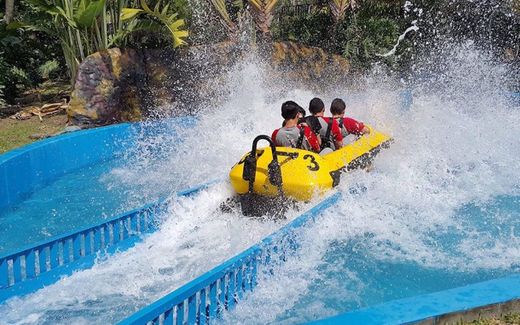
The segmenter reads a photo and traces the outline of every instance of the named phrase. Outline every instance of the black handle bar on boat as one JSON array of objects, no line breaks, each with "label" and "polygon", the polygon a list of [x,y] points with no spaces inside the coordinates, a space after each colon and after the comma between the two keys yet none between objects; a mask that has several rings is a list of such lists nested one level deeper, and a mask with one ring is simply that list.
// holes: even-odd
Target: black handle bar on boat
[{"label": "black handle bar on boat", "polygon": [[260,140],[264,140],[268,141],[271,149],[273,159],[268,166],[268,173],[269,181],[274,185],[278,187],[280,192],[281,192],[282,181],[280,165],[279,165],[277,157],[276,147],[274,143],[270,137],[266,135],[258,135],[254,140],[252,145],[252,149],[249,155],[244,161],[243,178],[244,180],[249,181],[249,193],[253,193],[253,184],[255,180],[256,176],[257,159],[256,156],[257,149],[257,145]]}]

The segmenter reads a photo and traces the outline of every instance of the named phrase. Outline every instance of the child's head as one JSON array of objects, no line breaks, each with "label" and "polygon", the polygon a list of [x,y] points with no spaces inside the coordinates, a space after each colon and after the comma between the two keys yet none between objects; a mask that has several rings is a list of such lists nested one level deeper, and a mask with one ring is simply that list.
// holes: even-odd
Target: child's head
[{"label": "child's head", "polygon": [[289,120],[297,118],[299,113],[304,109],[295,102],[293,101],[288,101],[283,103],[281,109],[281,113],[282,117],[286,120]]},{"label": "child's head", "polygon": [[342,115],[345,113],[346,106],[345,102],[341,99],[339,98],[337,98],[333,100],[331,104],[330,111],[333,116]]},{"label": "child's head", "polygon": [[325,106],[323,101],[319,98],[314,98],[310,101],[309,106],[309,110],[312,115],[315,115],[324,111],[325,110]]}]

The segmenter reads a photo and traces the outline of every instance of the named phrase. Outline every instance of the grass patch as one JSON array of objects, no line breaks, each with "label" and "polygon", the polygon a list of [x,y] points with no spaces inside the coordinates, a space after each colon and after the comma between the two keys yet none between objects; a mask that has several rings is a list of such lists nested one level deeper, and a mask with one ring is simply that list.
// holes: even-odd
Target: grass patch
[{"label": "grass patch", "polygon": [[7,151],[35,141],[37,139],[31,139],[30,135],[43,135],[50,136],[64,129],[67,119],[66,114],[61,114],[53,116],[44,117],[42,122],[38,117],[34,116],[30,119],[21,121],[7,118],[3,119],[0,119],[0,154],[4,153]]},{"label": "grass patch", "polygon": [[498,318],[480,319],[469,322],[461,321],[463,322],[461,322],[457,324],[464,325],[520,325],[520,313],[511,313],[502,316]]}]

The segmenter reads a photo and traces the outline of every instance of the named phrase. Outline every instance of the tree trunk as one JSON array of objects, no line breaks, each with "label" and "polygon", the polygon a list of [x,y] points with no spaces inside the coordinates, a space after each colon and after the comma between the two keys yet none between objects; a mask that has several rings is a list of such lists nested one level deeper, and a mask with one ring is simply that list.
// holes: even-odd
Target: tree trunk
[{"label": "tree trunk", "polygon": [[9,24],[11,22],[12,22],[14,14],[14,0],[6,0],[5,5],[5,14],[4,19],[6,23],[7,24]]}]

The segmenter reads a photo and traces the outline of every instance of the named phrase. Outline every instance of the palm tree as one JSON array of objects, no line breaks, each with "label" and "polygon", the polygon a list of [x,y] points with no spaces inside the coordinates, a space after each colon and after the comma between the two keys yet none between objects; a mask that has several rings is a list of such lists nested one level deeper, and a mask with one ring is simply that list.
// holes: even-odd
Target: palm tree
[{"label": "palm tree", "polygon": [[215,8],[219,14],[223,22],[223,23],[227,28],[229,33],[232,34],[237,31],[237,26],[235,22],[232,20],[230,15],[226,6],[226,0],[210,0],[211,3]]},{"label": "palm tree", "polygon": [[345,17],[345,12],[350,5],[353,9],[356,5],[356,1],[354,0],[330,0],[329,2],[329,6],[334,22],[335,25],[339,24]]},{"label": "palm tree", "polygon": [[[267,40],[271,38],[270,28],[274,15],[274,10],[279,1],[280,0],[246,0],[253,14],[253,18],[257,29],[261,34],[263,39]],[[224,24],[228,29],[232,39],[238,30],[237,24],[231,17],[226,6],[226,0],[209,0],[218,12]],[[234,5],[237,6],[239,2],[235,1]],[[239,17],[243,15],[239,13]],[[239,10],[242,11],[243,7]]]},{"label": "palm tree", "polygon": [[274,17],[274,10],[276,6],[279,2],[278,0],[248,0],[248,2],[251,7],[253,12],[253,16],[256,26],[258,30],[262,35],[264,40],[271,40],[271,34],[270,29],[272,21]]},{"label": "palm tree", "polygon": [[14,12],[14,0],[6,0],[5,5],[5,11],[4,20],[6,24],[8,24],[13,20]]}]

